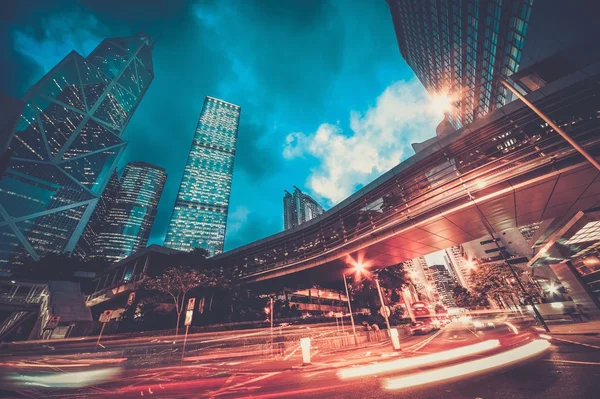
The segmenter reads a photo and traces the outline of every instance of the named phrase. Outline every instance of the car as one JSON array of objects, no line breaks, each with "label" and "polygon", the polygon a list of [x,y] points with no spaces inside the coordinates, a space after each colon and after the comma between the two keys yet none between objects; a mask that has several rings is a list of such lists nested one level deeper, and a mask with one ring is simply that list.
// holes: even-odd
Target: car
[{"label": "car", "polygon": [[411,323],[411,331],[413,335],[426,334],[428,334],[434,330],[434,327],[432,323],[422,321],[419,321]]}]

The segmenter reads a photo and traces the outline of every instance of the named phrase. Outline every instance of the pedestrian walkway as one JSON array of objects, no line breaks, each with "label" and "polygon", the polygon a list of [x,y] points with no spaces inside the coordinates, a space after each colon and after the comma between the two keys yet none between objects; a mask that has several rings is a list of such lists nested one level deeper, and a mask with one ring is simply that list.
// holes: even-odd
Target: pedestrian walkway
[{"label": "pedestrian walkway", "polygon": [[576,323],[569,323],[553,325],[549,326],[551,335],[600,335],[600,320],[595,320],[593,321],[584,322]]}]

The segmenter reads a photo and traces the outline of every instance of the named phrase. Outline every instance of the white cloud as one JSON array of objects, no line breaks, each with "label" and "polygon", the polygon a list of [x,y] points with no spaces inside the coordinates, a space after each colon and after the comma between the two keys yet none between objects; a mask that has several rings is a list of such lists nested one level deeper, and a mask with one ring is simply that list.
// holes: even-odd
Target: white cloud
[{"label": "white cloud", "polygon": [[[107,28],[103,25],[92,15],[78,9],[53,15],[42,20],[43,36],[35,35],[33,30],[28,28],[13,30],[12,35],[15,50],[31,59],[40,66],[44,74],[53,67],[72,50],[78,51],[81,55],[86,56],[100,43],[103,38],[110,36]],[[37,82],[38,77],[33,77]]]},{"label": "white cloud", "polygon": [[237,206],[233,211],[229,213],[227,225],[227,235],[235,233],[239,231],[244,225],[247,221],[250,214],[250,210],[244,206]]},{"label": "white cloud", "polygon": [[421,84],[415,80],[408,82],[402,81],[392,84],[377,98],[376,105],[362,114],[355,111],[350,112],[351,134],[345,134],[339,126],[326,123],[321,124],[315,132],[309,134],[298,132],[288,134],[283,149],[283,156],[288,159],[309,155],[320,161],[320,165],[311,171],[306,183],[307,187],[317,196],[327,200],[331,203],[337,203],[352,194],[358,186],[364,185],[393,167],[413,153],[411,143],[423,141],[435,135],[435,128],[443,118],[443,113],[431,106],[431,100]]}]

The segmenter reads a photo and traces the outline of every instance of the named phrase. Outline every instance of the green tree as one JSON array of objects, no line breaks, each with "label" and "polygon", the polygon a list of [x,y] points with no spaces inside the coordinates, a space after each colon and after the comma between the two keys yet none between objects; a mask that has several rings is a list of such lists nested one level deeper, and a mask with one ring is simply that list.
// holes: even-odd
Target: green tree
[{"label": "green tree", "polygon": [[[473,295],[484,297],[487,301],[493,300],[501,307],[506,303],[513,302],[513,294],[520,296],[524,295],[508,265],[504,262],[495,262],[482,265],[476,270],[471,275],[473,283]],[[533,286],[525,276],[523,270],[517,266],[513,265],[517,274],[528,292],[533,293]]]}]

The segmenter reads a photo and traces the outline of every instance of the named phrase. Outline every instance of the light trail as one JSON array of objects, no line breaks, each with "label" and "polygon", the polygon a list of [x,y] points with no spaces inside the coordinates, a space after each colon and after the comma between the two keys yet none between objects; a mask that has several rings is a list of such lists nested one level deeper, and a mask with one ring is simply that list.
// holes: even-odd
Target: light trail
[{"label": "light trail", "polygon": [[448,380],[455,378],[488,371],[497,368],[510,365],[528,359],[544,352],[550,347],[550,343],[545,340],[535,340],[523,346],[498,354],[489,357],[468,362],[402,377],[386,379],[383,383],[384,388],[390,390],[400,389],[410,387]]},{"label": "light trail", "polygon": [[338,371],[338,376],[343,379],[347,378],[360,377],[401,370],[409,368],[433,364],[456,359],[488,351],[500,346],[499,340],[489,340],[483,342],[432,354],[409,358],[400,359],[388,362],[368,365],[364,366],[344,369]]},{"label": "light trail", "polygon": [[512,330],[514,334],[519,334],[519,331],[516,326],[515,326],[511,323],[507,321],[503,323],[505,324]]}]

